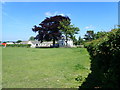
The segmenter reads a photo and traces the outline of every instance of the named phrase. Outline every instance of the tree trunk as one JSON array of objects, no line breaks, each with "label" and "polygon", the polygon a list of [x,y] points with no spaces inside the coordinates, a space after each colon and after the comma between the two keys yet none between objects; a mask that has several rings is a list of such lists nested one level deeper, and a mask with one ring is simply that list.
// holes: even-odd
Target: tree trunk
[{"label": "tree trunk", "polygon": [[67,44],[68,38],[67,37],[67,33],[66,36],[66,46],[69,46]]},{"label": "tree trunk", "polygon": [[55,47],[55,39],[53,39],[53,47]]}]

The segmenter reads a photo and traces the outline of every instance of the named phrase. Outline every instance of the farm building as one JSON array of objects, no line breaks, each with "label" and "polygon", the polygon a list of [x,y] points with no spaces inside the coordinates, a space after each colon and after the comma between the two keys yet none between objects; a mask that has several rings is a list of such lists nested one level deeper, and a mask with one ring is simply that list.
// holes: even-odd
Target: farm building
[{"label": "farm building", "polygon": [[64,37],[62,39],[58,40],[59,47],[63,47],[66,46],[66,40],[67,42],[67,46],[69,47],[73,47],[74,45],[73,44],[73,40],[69,38],[68,39],[67,41]]},{"label": "farm building", "polygon": [[[22,44],[31,44],[32,49],[33,48],[38,47],[49,47],[53,46],[53,42],[52,41],[48,42],[42,42],[42,43],[39,41],[23,41],[19,43]],[[63,39],[59,40],[56,42],[59,47],[63,47],[66,46],[66,41],[63,37]],[[68,39],[67,44],[68,47],[73,47],[73,41],[70,39]]]},{"label": "farm building", "polygon": [[39,41],[23,41],[19,43],[22,44],[31,44],[32,49],[33,48],[38,47],[48,47],[52,46],[52,42],[42,42],[42,43]]},{"label": "farm building", "polygon": [[10,42],[5,43],[8,44],[14,44],[16,43]]}]

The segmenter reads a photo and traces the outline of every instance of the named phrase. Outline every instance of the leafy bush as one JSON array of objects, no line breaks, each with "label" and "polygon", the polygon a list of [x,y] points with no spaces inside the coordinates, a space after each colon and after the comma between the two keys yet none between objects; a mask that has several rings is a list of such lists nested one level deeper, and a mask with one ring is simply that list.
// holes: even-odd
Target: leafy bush
[{"label": "leafy bush", "polygon": [[81,87],[85,87],[92,88],[96,87],[103,88],[120,88],[120,70],[119,72],[120,68],[120,29],[115,29],[110,32],[106,34],[107,35],[102,38],[95,40],[86,43],[85,46],[87,49],[90,55],[91,63],[91,71],[92,71],[88,76],[88,78],[86,78],[86,82],[83,83]]},{"label": "leafy bush", "polygon": [[31,46],[31,44],[7,44],[7,47],[27,47],[27,48]]}]

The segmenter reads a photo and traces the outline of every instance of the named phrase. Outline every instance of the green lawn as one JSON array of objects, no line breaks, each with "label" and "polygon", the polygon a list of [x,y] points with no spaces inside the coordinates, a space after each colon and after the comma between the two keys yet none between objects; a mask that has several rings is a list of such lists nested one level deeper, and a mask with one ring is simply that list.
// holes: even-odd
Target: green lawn
[{"label": "green lawn", "polygon": [[[3,81],[2,82],[3,88],[75,88],[81,85],[81,84],[86,76],[87,78],[88,73],[90,72],[89,67],[90,69],[90,62],[88,52],[83,48],[21,48],[9,47],[7,48],[3,48],[2,51],[2,74],[3,75],[2,79]],[[80,81],[76,81],[75,78],[82,80]],[[80,75],[80,78],[76,78],[79,77]]]}]

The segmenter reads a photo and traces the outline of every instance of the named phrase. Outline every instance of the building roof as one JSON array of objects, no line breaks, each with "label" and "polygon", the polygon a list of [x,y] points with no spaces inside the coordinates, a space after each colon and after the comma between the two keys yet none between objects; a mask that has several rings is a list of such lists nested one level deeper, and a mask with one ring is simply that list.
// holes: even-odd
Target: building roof
[{"label": "building roof", "polygon": [[21,42],[19,43],[21,44],[28,44],[29,41],[23,41]]},{"label": "building roof", "polygon": [[31,41],[31,43],[35,44],[39,44],[41,42],[39,41]]},{"label": "building roof", "polygon": [[7,44],[15,44],[12,42],[7,42]]},{"label": "building roof", "polygon": [[[41,42],[39,41],[31,41],[31,43],[36,44],[40,44]],[[43,42],[41,43],[44,44],[50,44],[54,42],[49,41],[51,42]]]}]

